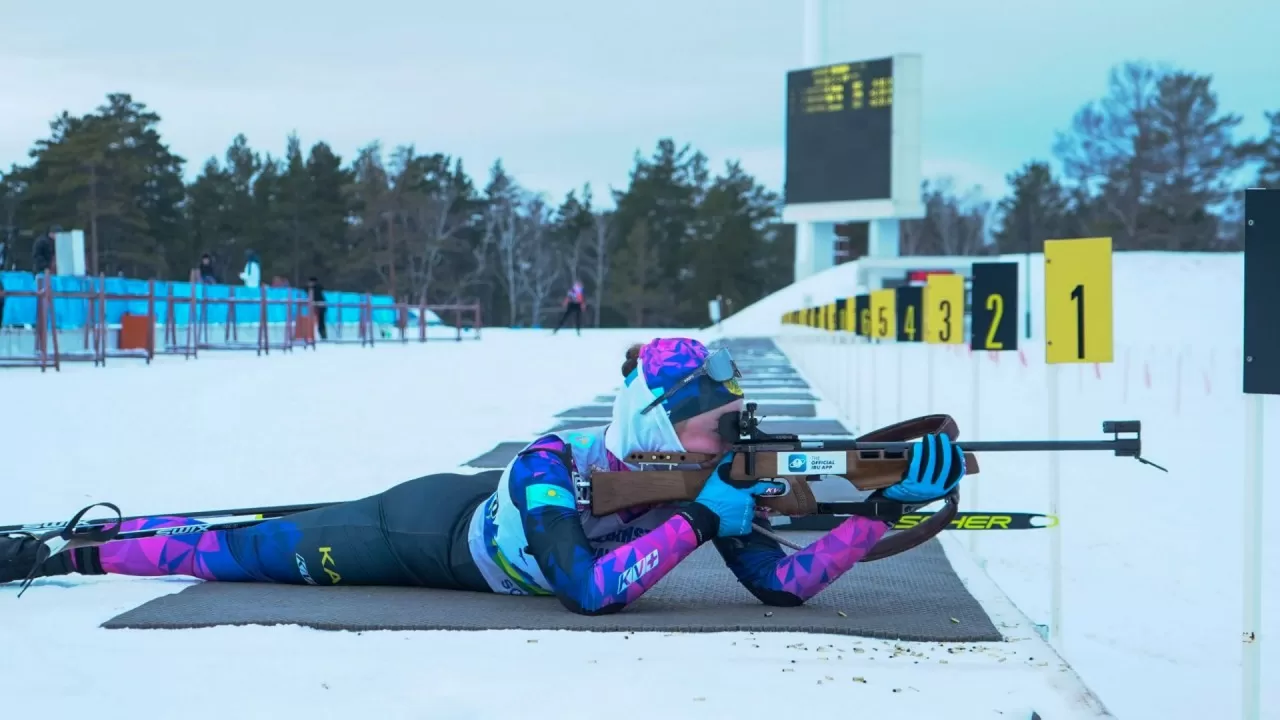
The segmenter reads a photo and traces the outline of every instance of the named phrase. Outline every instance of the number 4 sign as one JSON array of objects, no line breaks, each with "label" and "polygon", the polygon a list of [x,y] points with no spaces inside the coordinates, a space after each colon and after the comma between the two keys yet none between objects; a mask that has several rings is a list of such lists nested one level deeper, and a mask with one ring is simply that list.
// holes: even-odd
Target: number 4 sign
[{"label": "number 4 sign", "polygon": [[1113,361],[1112,256],[1112,239],[1108,237],[1064,240],[1047,240],[1044,247],[1046,354],[1046,362],[1050,364],[1073,363],[1109,363]]}]

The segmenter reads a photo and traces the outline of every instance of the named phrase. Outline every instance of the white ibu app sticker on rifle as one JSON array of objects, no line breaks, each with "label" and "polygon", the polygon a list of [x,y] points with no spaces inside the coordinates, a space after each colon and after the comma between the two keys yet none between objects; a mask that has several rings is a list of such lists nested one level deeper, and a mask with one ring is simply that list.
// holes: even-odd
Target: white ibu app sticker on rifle
[{"label": "white ibu app sticker on rifle", "polygon": [[843,474],[847,472],[846,452],[799,452],[789,453],[786,458],[786,466],[788,474]]}]

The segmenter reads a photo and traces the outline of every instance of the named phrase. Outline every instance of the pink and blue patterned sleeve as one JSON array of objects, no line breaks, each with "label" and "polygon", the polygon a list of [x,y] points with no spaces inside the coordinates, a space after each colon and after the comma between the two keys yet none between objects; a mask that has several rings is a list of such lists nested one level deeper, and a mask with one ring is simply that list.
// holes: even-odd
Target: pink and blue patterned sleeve
[{"label": "pink and blue patterned sleeve", "polygon": [[859,562],[888,531],[889,525],[881,520],[853,516],[803,549],[788,555],[776,541],[758,532],[739,538],[717,538],[714,543],[727,565],[743,586],[763,603],[776,606],[798,606],[819,593]]},{"label": "pink and blue patterned sleeve", "polygon": [[617,612],[640,597],[716,532],[716,518],[708,509],[690,502],[671,505],[671,516],[653,530],[631,542],[599,555],[585,534],[574,499],[569,450],[560,439],[550,435],[533,443],[512,465],[508,483],[511,499],[520,512],[528,545],[524,552],[533,557],[561,603],[572,612],[590,615]]}]

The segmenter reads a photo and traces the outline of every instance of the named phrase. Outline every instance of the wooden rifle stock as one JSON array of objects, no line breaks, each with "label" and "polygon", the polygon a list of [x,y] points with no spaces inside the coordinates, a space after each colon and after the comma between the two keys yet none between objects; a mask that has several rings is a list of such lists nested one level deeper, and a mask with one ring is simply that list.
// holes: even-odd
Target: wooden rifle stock
[{"label": "wooden rifle stock", "polygon": [[[790,486],[789,492],[781,497],[757,497],[757,504],[776,513],[796,517],[816,512],[816,501],[806,479],[820,477],[842,477],[861,491],[872,491],[893,485],[900,481],[910,462],[906,452],[869,449],[843,450],[822,449],[818,451],[825,455],[844,454],[843,472],[816,472],[808,468],[792,472],[778,457],[783,454],[814,452],[800,447],[778,447],[782,442],[769,447],[740,447],[734,449],[729,479],[735,484],[748,485],[761,480],[782,480]],[[688,452],[632,452],[625,460],[634,465],[694,465],[692,469],[619,472],[609,471],[593,472],[590,477],[592,513],[600,517],[629,508],[696,499],[721,456]],[[955,440],[959,434],[953,419],[946,415],[931,415],[900,422],[860,436],[855,442],[910,441],[929,433],[945,433]],[[976,475],[980,470],[974,453],[965,452],[967,475]],[[751,472],[746,471],[749,457],[753,466]]]},{"label": "wooden rifle stock", "polygon": [[669,470],[645,471],[621,472],[611,471],[593,472],[591,476],[591,510],[593,515],[604,516],[630,508],[696,499],[709,477],[710,470],[691,471]]},{"label": "wooden rifle stock", "polygon": [[[591,474],[591,508],[594,515],[603,516],[629,508],[673,502],[695,500],[713,471],[712,467],[692,470],[649,470],[625,472],[596,472]],[[783,497],[757,497],[757,504],[779,514],[798,516],[813,513],[816,501],[805,481],[816,476],[811,473],[794,473],[778,466],[779,451],[755,452],[755,473],[746,473],[744,454],[734,455],[729,478],[736,484],[746,485],[762,480],[782,480],[790,485],[791,491]],[[841,474],[826,474],[822,477],[843,477],[859,490],[870,491],[892,486],[901,480],[909,461],[901,457],[886,457],[880,451],[847,451],[846,455],[847,471]],[[978,472],[977,459],[972,453],[965,453],[968,476]],[[629,462],[640,459],[628,457]]]}]

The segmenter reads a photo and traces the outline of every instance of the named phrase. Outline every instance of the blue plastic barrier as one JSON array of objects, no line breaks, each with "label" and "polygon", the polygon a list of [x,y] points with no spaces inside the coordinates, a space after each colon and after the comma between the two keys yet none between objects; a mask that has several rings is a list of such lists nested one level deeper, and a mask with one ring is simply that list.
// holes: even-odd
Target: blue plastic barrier
[{"label": "blue plastic barrier", "polygon": [[[3,317],[0,317],[0,325],[35,325],[37,314],[37,301],[35,297],[19,297],[6,296],[3,311]],[[0,273],[0,284],[7,292],[35,292],[36,288],[35,278],[32,273],[26,272],[7,271]]]},{"label": "blue plastic barrier", "polygon": [[[145,315],[148,311],[149,282],[145,280],[116,277],[100,278],[55,275],[49,278],[54,295],[53,303],[55,320],[60,330],[84,329],[91,321],[89,293],[95,293],[102,289],[110,296],[126,296],[128,299],[107,299],[104,304],[107,325],[118,325],[125,314]],[[208,324],[226,324],[231,316],[231,303],[216,301],[229,299],[256,300],[261,298],[261,289],[235,286],[156,281],[154,309],[157,323],[168,322],[168,300],[171,291],[174,299],[174,324],[181,328],[201,319]],[[37,299],[33,296],[5,296],[0,325],[35,326],[37,318]],[[326,302],[349,304],[349,307],[331,308],[326,319],[331,323],[357,324],[361,318],[359,304],[364,296],[358,293],[325,291]],[[278,324],[288,321],[291,309],[282,302],[289,299],[305,300],[307,293],[303,289],[267,287],[269,324]],[[4,291],[34,293],[37,285],[35,276],[30,272],[4,271],[0,273],[0,286]],[[384,308],[374,310],[375,322],[391,324],[394,320],[391,296],[371,296],[372,304]],[[247,303],[236,303],[235,318],[241,324],[258,323],[262,310]],[[300,303],[291,310],[294,315],[309,316],[309,306]],[[203,317],[192,318],[190,301],[194,292],[197,314],[203,309]]]}]

